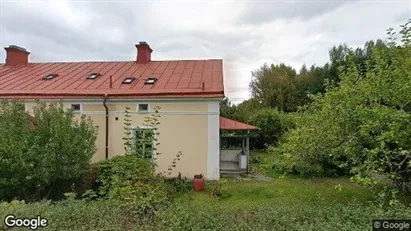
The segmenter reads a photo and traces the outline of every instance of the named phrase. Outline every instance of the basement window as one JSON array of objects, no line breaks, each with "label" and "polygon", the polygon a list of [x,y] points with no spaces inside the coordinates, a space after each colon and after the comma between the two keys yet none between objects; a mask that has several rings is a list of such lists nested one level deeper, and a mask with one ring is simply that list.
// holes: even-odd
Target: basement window
[{"label": "basement window", "polygon": [[133,77],[127,77],[123,80],[122,84],[130,84],[136,79]]},{"label": "basement window", "polygon": [[145,84],[154,84],[157,80],[157,78],[149,78],[145,80]]},{"label": "basement window", "polygon": [[102,75],[99,73],[92,73],[88,75],[87,79],[95,79],[99,77],[100,76]]},{"label": "basement window", "polygon": [[143,113],[148,112],[148,104],[138,104],[138,112],[142,112]]},{"label": "basement window", "polygon": [[43,80],[49,80],[54,78],[58,76],[58,74],[50,74],[46,75],[44,78],[43,76]]}]

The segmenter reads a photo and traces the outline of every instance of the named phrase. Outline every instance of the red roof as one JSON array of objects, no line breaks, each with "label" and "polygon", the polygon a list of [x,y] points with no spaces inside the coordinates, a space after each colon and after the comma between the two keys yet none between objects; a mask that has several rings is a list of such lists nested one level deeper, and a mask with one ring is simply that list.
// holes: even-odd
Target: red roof
[{"label": "red roof", "polygon": [[223,130],[258,130],[258,128],[254,126],[250,125],[237,121],[233,120],[223,117],[220,116],[220,129]]},{"label": "red roof", "polygon": [[[219,98],[224,97],[223,76],[223,67],[222,60],[187,60],[183,61],[151,61],[145,64],[138,64],[134,61],[106,62],[69,62],[47,63],[31,63],[20,66],[8,66],[0,63],[0,98],[26,98],[73,97],[84,96],[91,97],[101,96],[106,94],[123,98],[134,97],[214,97]],[[130,84],[121,84],[125,77],[135,77],[135,81]],[[95,79],[86,79],[90,73],[99,73],[103,75]],[[145,84],[145,79],[154,77],[158,80],[153,84]],[[48,80],[41,79],[50,74],[59,74],[55,78]],[[112,88],[110,88],[110,76],[112,76]]]}]

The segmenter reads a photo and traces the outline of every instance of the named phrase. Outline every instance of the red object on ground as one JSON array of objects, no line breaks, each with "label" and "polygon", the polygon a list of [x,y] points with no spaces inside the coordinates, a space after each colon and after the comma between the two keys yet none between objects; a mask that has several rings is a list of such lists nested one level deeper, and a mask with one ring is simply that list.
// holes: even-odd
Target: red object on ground
[{"label": "red object on ground", "polygon": [[204,190],[205,183],[205,179],[203,178],[194,178],[193,181],[193,190],[199,192]]}]

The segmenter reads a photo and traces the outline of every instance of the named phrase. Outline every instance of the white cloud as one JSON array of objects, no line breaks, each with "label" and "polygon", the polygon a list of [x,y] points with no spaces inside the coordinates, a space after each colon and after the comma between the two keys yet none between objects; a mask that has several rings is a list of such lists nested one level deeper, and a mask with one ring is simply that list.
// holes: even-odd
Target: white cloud
[{"label": "white cloud", "polygon": [[[219,58],[224,58],[226,94],[236,103],[249,97],[248,87],[252,71],[265,63],[287,63],[298,70],[303,63],[321,65],[328,61],[328,49],[337,44],[346,43],[350,46],[362,46],[367,40],[385,37],[385,29],[397,26],[411,17],[411,0],[397,1],[265,1],[256,2],[236,1],[76,1],[12,1],[2,0],[0,7],[0,45],[4,47],[13,44],[24,46],[31,52],[31,61],[127,60],[134,59],[136,55],[135,44],[142,40],[147,41],[154,50],[153,60]],[[5,59],[3,50],[0,54],[0,59]]]}]

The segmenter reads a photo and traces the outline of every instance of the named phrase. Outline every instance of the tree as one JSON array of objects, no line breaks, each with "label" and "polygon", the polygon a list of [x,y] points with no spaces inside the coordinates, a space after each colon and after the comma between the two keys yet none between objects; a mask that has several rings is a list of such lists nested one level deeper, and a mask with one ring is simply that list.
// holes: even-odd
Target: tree
[{"label": "tree", "polygon": [[22,108],[21,103],[12,101],[3,101],[0,106],[0,198],[7,200],[15,198],[29,200],[62,196],[62,190],[68,189],[87,168],[92,157],[96,150],[95,142],[97,134],[97,129],[90,120],[83,115],[79,120],[75,120],[73,112],[65,110],[62,104],[53,103],[49,104],[39,103],[34,109],[33,116],[26,114]]},{"label": "tree", "polygon": [[295,97],[295,89],[294,80],[297,74],[295,70],[291,67],[284,64],[276,65],[272,64],[269,66],[265,64],[259,69],[252,72],[252,80],[250,84],[251,93],[253,98],[260,102],[263,106],[268,107],[277,108],[278,110],[287,112],[296,110]]},{"label": "tree", "polygon": [[310,174],[341,174],[346,173],[355,174],[355,178],[361,182],[369,184],[381,183],[381,178],[374,175],[383,176],[402,188],[411,181],[411,112],[410,108],[411,100],[411,42],[411,30],[406,23],[400,33],[402,41],[400,45],[393,43],[383,44],[379,42],[366,44],[365,55],[369,56],[359,63],[357,58],[365,53],[357,50],[357,54],[352,50],[348,51],[349,55],[344,57],[345,63],[340,73],[341,83],[337,86],[332,86],[328,88],[325,94],[313,95],[313,103],[307,107],[299,121],[296,129],[290,131],[281,147],[282,152],[293,160],[293,169],[301,173]]},{"label": "tree", "polygon": [[285,132],[294,127],[293,121],[284,113],[280,112],[276,109],[269,108],[265,108],[255,112],[250,118],[248,122],[258,127],[260,130],[256,131],[257,135],[252,141],[251,146],[257,149],[265,149],[271,145],[277,145],[280,138]]}]

